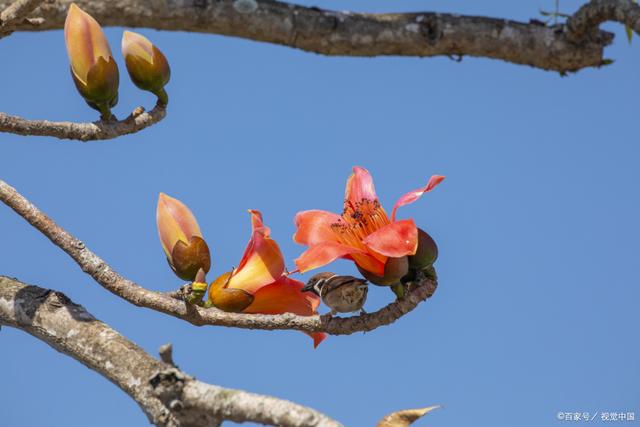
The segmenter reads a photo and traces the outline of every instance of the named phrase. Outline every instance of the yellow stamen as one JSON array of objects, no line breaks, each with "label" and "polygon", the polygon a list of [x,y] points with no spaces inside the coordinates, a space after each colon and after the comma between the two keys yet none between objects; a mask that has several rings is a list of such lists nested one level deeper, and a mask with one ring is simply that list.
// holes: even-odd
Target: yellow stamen
[{"label": "yellow stamen", "polygon": [[390,223],[386,213],[377,200],[362,199],[354,203],[349,201],[345,201],[345,207],[340,219],[331,225],[332,228],[342,244],[360,249],[368,253],[366,246],[361,242],[364,238],[386,225]]}]

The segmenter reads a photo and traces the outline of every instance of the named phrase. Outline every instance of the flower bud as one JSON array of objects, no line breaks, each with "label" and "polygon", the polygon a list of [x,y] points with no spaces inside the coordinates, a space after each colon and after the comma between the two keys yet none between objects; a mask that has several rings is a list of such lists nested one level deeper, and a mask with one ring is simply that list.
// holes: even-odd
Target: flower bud
[{"label": "flower bud", "polygon": [[436,260],[438,256],[438,248],[432,237],[422,229],[418,228],[418,244],[416,253],[409,257],[409,265],[411,269],[420,270],[431,266]]},{"label": "flower bud", "polygon": [[383,286],[390,286],[399,283],[401,278],[407,274],[409,270],[409,266],[408,257],[395,258],[388,258],[385,264],[384,276],[379,276],[364,269],[359,266],[358,267],[359,272],[370,282],[376,285]]},{"label": "flower bud", "polygon": [[64,36],[71,68],[71,73],[77,89],[91,107],[101,112],[104,119],[110,118],[110,108],[117,104],[118,97],[119,74],[117,65],[113,59],[109,45],[101,28],[96,20],[73,3],[69,7],[64,28]]},{"label": "flower bud", "polygon": [[178,200],[160,192],[157,209],[157,226],[161,242],[169,263],[177,276],[184,280],[194,281],[200,269],[206,274],[211,266],[209,249],[201,234],[197,221],[187,206]]},{"label": "flower bud", "polygon": [[160,102],[166,105],[167,101],[166,93],[163,88],[168,82],[170,78],[170,68],[167,59],[160,50],[145,37],[137,33],[129,31],[125,31],[122,40],[122,52],[130,78],[137,87],[143,90],[150,91],[158,96]]},{"label": "flower bud", "polygon": [[228,288],[227,286],[233,271],[224,274],[219,277],[210,285],[208,298],[212,305],[221,310],[228,312],[233,312],[237,313],[241,312],[253,302],[254,296],[244,290],[235,288]]}]

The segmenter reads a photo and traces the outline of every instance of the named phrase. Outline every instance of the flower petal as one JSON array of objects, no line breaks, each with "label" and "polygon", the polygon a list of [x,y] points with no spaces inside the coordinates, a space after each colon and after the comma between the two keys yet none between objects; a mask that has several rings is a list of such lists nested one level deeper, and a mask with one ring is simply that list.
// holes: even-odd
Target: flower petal
[{"label": "flower petal", "polygon": [[[253,302],[243,311],[244,313],[265,314],[275,314],[292,313],[303,316],[310,316],[316,314],[316,310],[320,303],[320,298],[311,292],[300,292],[305,285],[301,282],[290,278],[286,276],[282,276],[275,282],[260,289],[255,293]],[[312,333],[307,335],[312,337],[314,341],[314,349],[328,336],[324,333]]]},{"label": "flower petal", "polygon": [[319,332],[315,332],[317,333],[306,333],[310,336],[311,336],[314,342],[314,348],[318,347],[320,343],[326,339],[328,335],[325,333]]},{"label": "flower petal", "polygon": [[171,259],[171,255],[174,247],[178,241],[182,241],[186,244],[188,244],[192,236],[203,237],[195,217],[186,205],[178,200],[160,192],[158,200],[156,216],[157,226],[160,239],[167,258]]},{"label": "flower petal", "polygon": [[296,231],[292,239],[297,243],[310,246],[327,241],[337,241],[337,238],[331,226],[332,224],[336,223],[340,220],[340,216],[330,212],[319,210],[310,210],[297,213],[295,219]]},{"label": "flower petal", "polygon": [[376,256],[372,254],[353,254],[349,257],[356,263],[356,265],[365,270],[373,273],[377,275],[384,275],[386,260],[387,262],[388,257],[379,254],[375,254]]},{"label": "flower petal", "polygon": [[407,193],[398,199],[393,208],[391,218],[391,222],[395,221],[396,211],[399,207],[412,203],[421,197],[425,193],[430,191],[443,181],[446,177],[438,175],[433,175],[425,186]]},{"label": "flower petal", "polygon": [[362,250],[335,242],[323,242],[311,246],[299,257],[295,261],[296,267],[303,273],[310,270],[324,266],[339,258],[342,258],[354,254],[365,254]]},{"label": "flower petal", "polygon": [[353,166],[353,172],[348,179],[345,190],[345,203],[350,202],[354,204],[364,199],[373,201],[378,199],[377,198],[372,178],[367,169],[357,166]]},{"label": "flower petal", "polygon": [[252,236],[246,248],[241,261],[238,267],[234,272],[229,282],[228,287],[244,290],[252,294],[259,290],[260,288],[273,282],[283,274],[285,268],[283,256],[278,245],[274,240],[270,238],[270,232],[269,228],[264,226],[260,212],[255,210],[251,210],[252,229],[253,227]]},{"label": "flower petal", "polygon": [[416,225],[412,218],[391,223],[379,229],[365,238],[363,242],[370,249],[385,256],[397,258],[408,255],[412,255],[416,253],[418,241],[418,234]]},{"label": "flower petal", "polygon": [[283,275],[274,282],[258,290],[254,295],[254,299],[251,305],[244,310],[245,313],[264,314],[273,314],[292,313],[303,316],[309,316],[314,315],[316,310],[320,303],[320,298],[311,292],[300,292],[305,285],[301,282]]}]

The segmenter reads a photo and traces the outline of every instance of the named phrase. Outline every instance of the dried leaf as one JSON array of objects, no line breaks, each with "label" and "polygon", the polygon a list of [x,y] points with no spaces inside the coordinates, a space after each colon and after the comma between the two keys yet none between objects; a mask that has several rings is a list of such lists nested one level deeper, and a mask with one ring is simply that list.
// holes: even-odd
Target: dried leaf
[{"label": "dried leaf", "polygon": [[440,408],[440,405],[437,405],[424,408],[403,410],[391,413],[379,421],[376,427],[407,427],[418,419],[435,409]]}]

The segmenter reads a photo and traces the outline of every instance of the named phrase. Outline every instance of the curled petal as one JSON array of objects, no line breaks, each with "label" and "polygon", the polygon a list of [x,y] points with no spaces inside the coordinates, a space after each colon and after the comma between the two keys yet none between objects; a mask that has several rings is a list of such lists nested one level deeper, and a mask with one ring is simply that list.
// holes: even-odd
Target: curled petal
[{"label": "curled petal", "polygon": [[377,199],[372,177],[367,169],[357,166],[353,167],[353,172],[348,179],[345,190],[345,203],[350,202],[354,204],[364,199],[373,201]]},{"label": "curled petal", "polygon": [[171,259],[173,249],[179,240],[188,245],[193,236],[203,238],[196,219],[188,207],[178,200],[160,192],[158,200],[156,216],[157,226],[161,242],[167,258]]},{"label": "curled petal", "polygon": [[300,257],[295,260],[296,267],[303,273],[310,270],[324,266],[339,258],[342,258],[354,254],[360,254],[367,255],[362,250],[335,242],[323,242],[309,247]]},{"label": "curled petal", "polygon": [[263,225],[262,218],[259,211],[250,211],[252,218],[252,236],[246,248],[242,259],[238,267],[233,274],[229,282],[228,287],[242,289],[252,294],[259,290],[260,288],[273,282],[283,274],[285,268],[283,256],[277,243],[271,238],[269,229]]},{"label": "curled petal", "polygon": [[425,186],[407,193],[398,199],[393,208],[391,218],[391,222],[395,221],[396,211],[399,207],[412,203],[421,197],[425,193],[430,191],[443,181],[446,177],[438,175],[433,175]]},{"label": "curled petal", "polygon": [[[260,228],[267,228],[264,224],[263,218],[261,212],[258,210],[248,210],[251,216],[252,232]],[[269,233],[269,231],[267,231],[267,236]]]},{"label": "curled petal", "polygon": [[[316,310],[319,305],[320,301],[319,297],[310,292],[300,292],[305,285],[301,282],[290,278],[286,276],[283,276],[273,283],[263,287],[255,293],[253,302],[243,311],[244,313],[265,314],[275,314],[292,313],[303,316],[310,316],[316,314]],[[323,333],[312,333],[307,335],[312,337],[314,341],[314,348],[318,346],[327,336]]]},{"label": "curled petal", "polygon": [[295,219],[296,231],[292,239],[297,243],[310,246],[327,241],[336,241],[337,238],[331,226],[332,224],[336,223],[340,220],[340,216],[330,212],[319,210],[310,210],[297,213]]},{"label": "curled petal", "polygon": [[369,249],[388,257],[392,257],[396,258],[415,254],[417,249],[418,239],[418,233],[416,225],[413,219],[408,219],[394,222],[379,229],[365,238],[363,242]]}]

